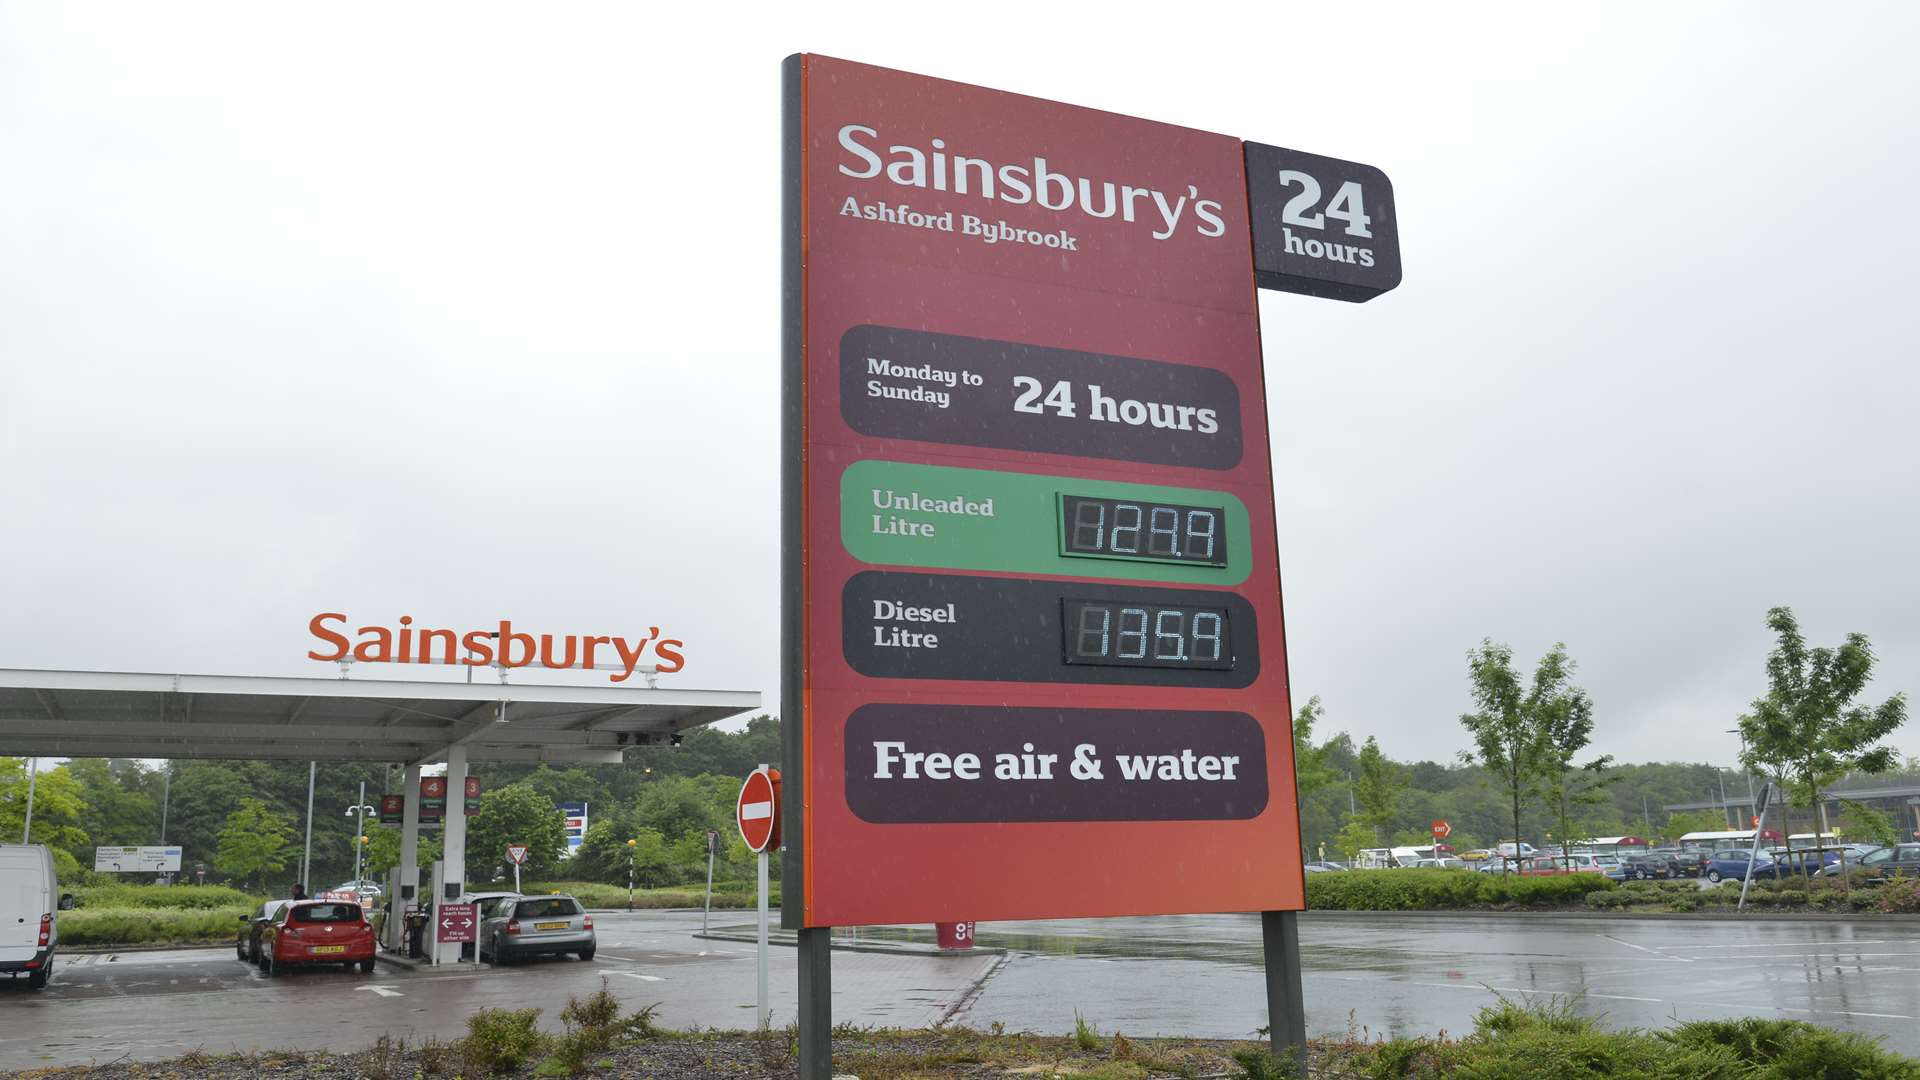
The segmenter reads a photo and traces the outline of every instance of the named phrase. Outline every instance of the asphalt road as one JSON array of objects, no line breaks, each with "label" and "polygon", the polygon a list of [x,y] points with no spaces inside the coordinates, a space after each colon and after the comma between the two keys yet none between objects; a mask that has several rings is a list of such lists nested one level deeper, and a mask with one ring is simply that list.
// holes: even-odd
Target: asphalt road
[{"label": "asphalt road", "polygon": [[[1668,1025],[1676,1020],[1747,1015],[1789,1017],[1885,1036],[1889,1047],[1920,1055],[1920,923],[1886,921],[1692,921],[1495,916],[1310,913],[1301,920],[1310,1031],[1405,1035],[1466,1031],[1477,1008],[1496,1000],[1562,997],[1614,1027]],[[698,913],[597,914],[601,942],[596,962],[562,959],[503,969],[298,973],[268,981],[226,949],[64,956],[46,992],[0,980],[0,1068],[167,1057],[193,1049],[360,1048],[384,1030],[414,1038],[458,1036],[469,1013],[485,1006],[542,1007],[551,1023],[567,997],[607,985],[631,1008],[659,1001],[661,1021],[671,1026],[751,1027],[755,959],[751,943],[697,939]],[[1213,916],[986,924],[979,943],[1010,951],[947,958],[923,953],[835,952],[835,1020],[866,1025],[924,1026],[942,1022],[1054,1033],[1072,1031],[1076,1011],[1104,1032],[1244,1037],[1266,1022],[1257,916]],[[775,948],[771,976],[775,1025],[792,1020],[796,976],[791,948]],[[859,930],[865,942],[932,941],[930,927]]]}]

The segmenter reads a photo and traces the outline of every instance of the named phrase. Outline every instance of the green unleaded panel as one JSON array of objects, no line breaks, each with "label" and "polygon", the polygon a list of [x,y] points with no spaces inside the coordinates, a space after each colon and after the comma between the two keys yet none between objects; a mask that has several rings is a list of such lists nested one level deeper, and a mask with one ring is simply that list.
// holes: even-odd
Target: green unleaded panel
[{"label": "green unleaded panel", "polygon": [[[864,460],[852,464],[842,476],[842,540],[853,557],[874,564],[1216,585],[1237,585],[1249,576],[1249,523],[1246,508],[1239,499],[1223,492],[1017,473]],[[1061,495],[1194,507],[1219,507],[1225,510],[1226,567],[1186,564],[1171,560],[1063,554]],[[1127,544],[1141,542],[1129,534]]]}]

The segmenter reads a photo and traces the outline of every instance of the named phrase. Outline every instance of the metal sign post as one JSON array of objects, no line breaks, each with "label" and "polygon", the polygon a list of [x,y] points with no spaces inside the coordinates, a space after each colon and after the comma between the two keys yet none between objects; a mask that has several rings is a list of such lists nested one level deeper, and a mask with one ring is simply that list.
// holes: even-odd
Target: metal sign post
[{"label": "metal sign post", "polygon": [[710,916],[714,866],[718,843],[718,833],[714,830],[707,830],[707,848],[708,860],[705,898],[703,908],[702,933],[707,934]]},{"label": "metal sign post", "polygon": [[757,856],[758,903],[756,1029],[766,1031],[770,1025],[768,960],[769,938],[769,849],[777,844],[780,832],[779,803],[780,774],[763,763],[746,780],[737,799],[736,819],[743,841]]},{"label": "metal sign post", "polygon": [[1766,815],[1773,793],[1773,784],[1769,781],[1762,789],[1756,800],[1754,823],[1754,835],[1746,871],[1743,877],[1741,892],[1736,911],[1743,910],[1754,873],[1755,864]]}]

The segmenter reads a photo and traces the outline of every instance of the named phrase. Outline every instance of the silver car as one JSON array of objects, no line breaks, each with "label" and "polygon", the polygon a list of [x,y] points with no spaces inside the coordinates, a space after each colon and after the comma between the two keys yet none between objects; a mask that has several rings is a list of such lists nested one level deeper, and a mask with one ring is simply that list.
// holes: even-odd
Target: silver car
[{"label": "silver car", "polygon": [[574,897],[562,895],[506,897],[495,900],[483,910],[477,941],[481,959],[499,965],[509,964],[530,956],[575,953],[584,961],[591,961],[595,955],[596,939],[592,918]]}]

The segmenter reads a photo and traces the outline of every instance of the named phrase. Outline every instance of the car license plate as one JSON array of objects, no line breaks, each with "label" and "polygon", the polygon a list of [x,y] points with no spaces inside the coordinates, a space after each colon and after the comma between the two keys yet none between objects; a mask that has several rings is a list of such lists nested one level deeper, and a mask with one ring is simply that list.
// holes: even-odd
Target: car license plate
[{"label": "car license plate", "polygon": [[316,946],[311,949],[311,952],[316,955],[345,953],[347,947],[343,945],[330,945],[328,946]]},{"label": "car license plate", "polygon": [[562,930],[569,929],[570,923],[563,921],[557,922],[540,922],[535,924],[535,929],[539,931]]}]

